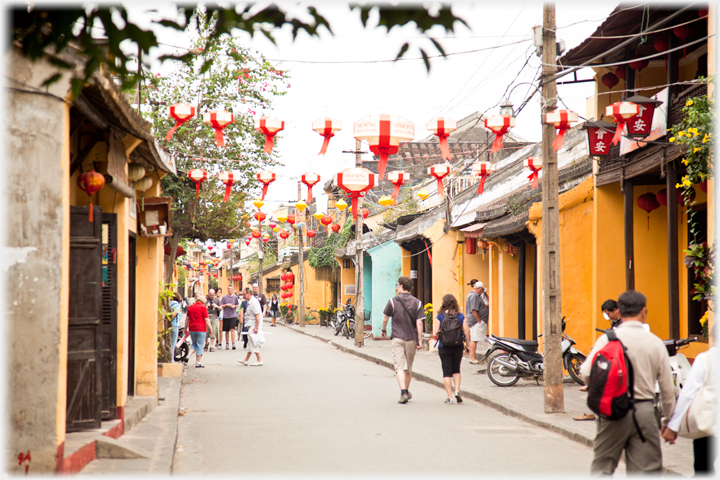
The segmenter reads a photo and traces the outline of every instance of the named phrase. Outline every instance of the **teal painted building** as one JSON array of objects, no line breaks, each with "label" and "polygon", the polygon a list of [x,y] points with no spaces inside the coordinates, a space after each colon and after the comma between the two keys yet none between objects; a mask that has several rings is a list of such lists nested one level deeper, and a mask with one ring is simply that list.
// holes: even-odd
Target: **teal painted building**
[{"label": "teal painted building", "polygon": [[[371,317],[373,337],[380,338],[382,329],[383,311],[389,299],[395,296],[395,285],[401,273],[401,248],[392,240],[391,240],[366,250],[368,256],[364,256],[364,280],[363,284],[365,308],[371,310]],[[391,335],[391,321],[388,325],[388,336]]]}]

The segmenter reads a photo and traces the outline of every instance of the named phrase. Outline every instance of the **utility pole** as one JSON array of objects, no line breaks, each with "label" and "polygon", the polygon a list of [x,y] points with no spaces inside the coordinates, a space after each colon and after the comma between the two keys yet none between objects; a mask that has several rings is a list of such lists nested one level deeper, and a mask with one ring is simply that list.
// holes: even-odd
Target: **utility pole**
[{"label": "utility pole", "polygon": [[544,397],[545,413],[558,413],[564,411],[563,373],[561,345],[561,285],[559,273],[560,267],[557,154],[552,147],[555,130],[553,125],[545,123],[545,114],[556,109],[557,97],[556,81],[552,80],[557,73],[555,65],[557,61],[555,29],[555,3],[545,3],[543,9],[542,94],[542,156],[543,160],[542,197],[542,282],[543,349],[544,359]]},{"label": "utility pole", "polygon": [[[305,325],[305,313],[304,290],[304,270],[303,266],[304,262],[302,227],[298,226],[297,228],[298,248],[298,278],[299,276],[298,291],[299,304],[298,306],[299,326],[304,329]],[[299,222],[304,224],[304,211],[302,212],[298,212]],[[298,180],[298,202],[301,198],[301,182]]]},{"label": "utility pole", "polygon": [[[360,347],[364,346],[364,313],[363,284],[364,280],[363,263],[364,253],[362,247],[363,217],[359,210],[362,205],[362,197],[358,199],[358,208],[357,217],[355,225],[356,233],[356,257],[355,261],[356,265],[356,302],[355,325],[355,346]],[[360,150],[361,146],[361,142],[356,139],[356,167],[362,167],[362,162]]]}]

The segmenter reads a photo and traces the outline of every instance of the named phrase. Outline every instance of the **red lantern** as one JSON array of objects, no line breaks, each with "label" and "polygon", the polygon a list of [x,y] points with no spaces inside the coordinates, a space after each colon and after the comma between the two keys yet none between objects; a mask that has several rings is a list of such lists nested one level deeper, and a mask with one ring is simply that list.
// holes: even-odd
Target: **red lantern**
[{"label": "red lantern", "polygon": [[637,201],[637,205],[648,213],[648,231],[649,229],[649,216],[650,212],[658,208],[659,208],[660,204],[657,199],[655,194],[651,193],[647,193],[640,196]]},{"label": "red lantern", "polygon": [[363,217],[363,218],[367,218],[368,214],[369,216],[369,210],[367,208],[363,208],[360,210]]},{"label": "red lantern", "polygon": [[545,115],[545,123],[554,125],[558,131],[558,135],[552,144],[554,151],[558,151],[562,146],[564,142],[564,136],[567,130],[570,128],[571,124],[578,121],[578,114],[572,111],[563,109],[557,109],[551,112],[550,112]]},{"label": "red lantern", "polygon": [[619,66],[615,71],[615,73],[619,79],[626,80],[627,74],[626,67],[624,66]]},{"label": "red lantern", "polygon": [[195,183],[196,187],[196,199],[199,198],[199,190],[200,186],[208,177],[208,173],[201,169],[193,169],[188,172],[188,177]]},{"label": "red lantern", "polygon": [[527,177],[532,184],[532,188],[534,189],[538,188],[539,181],[539,177],[538,173],[542,168],[542,157],[537,156],[529,157],[524,161],[524,167],[531,169],[531,174]]},{"label": "red lantern", "polygon": [[269,184],[275,181],[276,177],[275,173],[267,171],[263,171],[256,174],[256,179],[262,183],[263,183],[263,188],[261,200],[264,200],[265,195],[266,195]]},{"label": "red lantern", "polygon": [[320,221],[324,226],[326,226],[330,225],[333,221],[332,217],[327,215],[324,215]]},{"label": "red lantern", "polygon": [[234,121],[234,115],[222,109],[220,110],[213,111],[203,114],[203,122],[212,127],[215,131],[215,142],[218,147],[225,147],[223,132],[223,129],[228,125]]},{"label": "red lantern", "polygon": [[437,164],[432,166],[428,168],[428,174],[436,178],[437,182],[437,195],[443,198],[444,190],[443,179],[450,174],[451,167],[449,163],[445,163],[443,164]]},{"label": "red lantern", "polygon": [[451,133],[457,129],[457,122],[451,119],[442,117],[433,119],[426,123],[426,128],[434,133],[438,138],[442,156],[443,159],[447,161],[451,161],[452,157],[449,149],[448,138]]},{"label": "red lantern", "polygon": [[227,202],[229,200],[231,192],[231,188],[234,183],[234,173],[231,171],[224,171],[219,174],[219,178],[226,187],[223,202]]},{"label": "red lantern", "polygon": [[[360,167],[354,167],[343,170],[335,175],[335,183],[349,194],[352,202],[353,221],[357,219],[358,198],[364,196],[368,190],[372,189],[376,184],[376,176],[367,169]],[[358,128],[356,122],[356,132]],[[384,174],[384,164],[382,168]]]},{"label": "red lantern", "polygon": [[287,217],[287,222],[292,225],[294,225],[296,220],[296,218],[294,214],[288,214]]},{"label": "red lantern", "polygon": [[254,218],[259,222],[261,222],[266,219],[266,215],[264,212],[260,211],[259,211],[254,214]]},{"label": "red lantern", "polygon": [[277,228],[277,224],[274,222],[269,222],[269,225],[268,225],[270,229],[275,229],[276,226]]},{"label": "red lantern", "polygon": [[495,133],[496,137],[492,145],[491,154],[501,149],[503,145],[502,137],[509,131],[509,129],[515,126],[515,119],[513,116],[506,114],[502,114],[489,117],[484,119],[485,127]]},{"label": "red lantern", "polygon": [[[674,35],[684,41],[684,40],[690,36],[691,30],[690,25],[682,25],[674,28],[673,31]],[[684,46],[683,51],[683,58],[686,59],[686,49]]]},{"label": "red lantern", "polygon": [[293,297],[293,293],[291,292],[287,292],[287,298],[289,298]]},{"label": "red lantern", "polygon": [[605,156],[609,155],[610,142],[608,141],[616,127],[614,124],[601,120],[598,121],[588,121],[581,127],[587,131],[588,147],[590,155],[601,156]]},{"label": "red lantern", "polygon": [[289,232],[282,230],[283,231],[279,232],[279,236],[284,240],[288,238],[289,236]]},{"label": "red lantern", "polygon": [[[332,118],[321,118],[313,121],[312,125],[312,129],[324,137],[324,142],[318,155],[323,155],[326,153],[329,142],[336,132],[342,130],[342,124],[339,120]],[[308,204],[311,202],[308,199]]]},{"label": "red lantern", "polygon": [[486,179],[491,173],[496,171],[496,165],[490,162],[484,161],[473,163],[472,168],[472,174],[480,177],[479,187],[477,193],[482,194],[484,190],[484,184]]},{"label": "red lantern", "polygon": [[638,113],[639,110],[637,105],[630,102],[625,101],[621,102],[617,102],[606,107],[606,115],[618,123],[616,130],[611,142],[613,144],[619,143],[627,121]]},{"label": "red lantern", "polygon": [[294,275],[292,271],[288,271],[286,274],[286,278],[288,282],[292,282],[294,279]]},{"label": "red lantern", "polygon": [[282,281],[286,281],[286,275],[284,272],[280,277],[280,278]]},{"label": "red lantern", "polygon": [[284,285],[286,291],[287,290],[292,290],[294,287],[293,283],[289,282]]},{"label": "red lantern", "polygon": [[245,243],[247,244],[245,245],[249,247],[251,240],[249,239],[247,239]]},{"label": "red lantern", "polygon": [[284,121],[278,119],[274,117],[263,117],[255,120],[255,126],[256,130],[264,134],[266,138],[263,153],[272,153],[274,140],[274,136],[280,131],[284,129]]},{"label": "red lantern", "polygon": [[307,237],[312,238],[316,235],[316,231],[310,229],[306,231],[306,233]]},{"label": "red lantern", "polygon": [[475,238],[467,238],[466,241],[466,253],[469,255],[473,255],[477,253],[477,243]]},{"label": "red lantern", "polygon": [[263,236],[262,240],[265,244],[266,243],[269,241],[269,236]]},{"label": "red lantern", "polygon": [[194,117],[196,112],[194,107],[188,104],[174,104],[169,107],[169,114],[171,118],[175,119],[176,125],[169,131],[164,139],[165,141],[169,141],[174,133],[180,126],[191,118]]},{"label": "red lantern", "polygon": [[[662,52],[666,51],[669,47],[669,42],[667,38],[659,38],[655,40],[654,44],[654,48],[655,48],[657,52]],[[665,56],[665,70],[667,73],[667,56]]]},{"label": "red lantern", "polygon": [[619,83],[619,79],[618,76],[611,72],[609,72],[604,75],[601,79],[601,83],[611,90],[613,87]]},{"label": "red lantern", "polygon": [[398,196],[400,188],[404,183],[410,179],[409,173],[404,171],[395,171],[388,173],[387,178],[394,186],[394,189],[391,197],[393,201],[397,201]]},{"label": "red lantern", "polygon": [[663,188],[665,189],[660,190],[656,195],[656,199],[658,203],[664,206],[667,206],[667,189]]},{"label": "red lantern", "polygon": [[251,233],[252,237],[255,238],[259,238],[263,235],[262,234],[259,230],[253,230]]},{"label": "red lantern", "polygon": [[640,73],[642,69],[646,68],[649,64],[649,60],[645,59],[646,60],[639,60],[634,62],[630,62],[628,65],[633,69],[638,71],[638,87],[641,87],[641,77]]},{"label": "red lantern", "polygon": [[334,231],[332,232],[338,233],[341,228],[342,227],[338,224],[333,224],[330,228]]},{"label": "red lantern", "polygon": [[312,187],[320,181],[321,177],[317,173],[313,173],[309,172],[310,173],[305,173],[301,175],[301,181],[307,186],[308,190],[307,204],[310,205],[312,202]]},{"label": "red lantern", "polygon": [[214,247],[213,246],[209,246],[207,247],[208,251],[212,251]]},{"label": "red lantern", "polygon": [[93,170],[85,172],[78,176],[77,181],[78,187],[90,196],[89,211],[89,222],[93,222],[94,218],[93,211],[92,195],[102,189],[105,184],[105,180],[103,175]]},{"label": "red lantern", "polygon": [[355,122],[354,127],[354,137],[358,140],[362,141],[364,140],[368,141],[371,152],[380,157],[378,169],[380,181],[384,178],[385,170],[389,155],[397,153],[399,148],[400,143],[404,143],[412,140],[414,136],[414,124],[411,122],[401,117],[393,115],[382,114],[380,115],[371,115]]},{"label": "red lantern", "polygon": [[700,189],[705,193],[707,193],[707,181],[703,181],[698,183]]},{"label": "red lantern", "polygon": [[651,133],[652,127],[652,121],[655,108],[663,102],[639,95],[635,95],[627,99],[627,101],[636,104],[638,108],[638,114],[627,123],[628,135],[632,137],[646,137]]}]

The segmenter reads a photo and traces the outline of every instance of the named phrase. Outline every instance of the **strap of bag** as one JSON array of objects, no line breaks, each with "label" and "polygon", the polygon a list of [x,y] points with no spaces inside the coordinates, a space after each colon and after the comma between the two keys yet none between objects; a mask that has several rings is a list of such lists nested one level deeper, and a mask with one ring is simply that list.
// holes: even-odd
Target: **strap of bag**
[{"label": "strap of bag", "polygon": [[[634,371],[633,366],[629,358],[625,352],[624,344],[622,347],[624,357],[625,357],[628,374],[628,387],[631,405],[632,405],[632,416],[635,427],[642,442],[645,443],[646,441],[636,417],[636,409],[635,405],[636,401],[634,395]],[[615,331],[613,329],[609,329],[605,332],[610,342],[611,341],[619,341]]]},{"label": "strap of bag", "polygon": [[411,320],[415,320],[409,312],[409,311],[405,305],[404,302],[403,303],[398,295],[397,300],[398,298],[398,303],[400,303],[403,308],[408,316]]}]

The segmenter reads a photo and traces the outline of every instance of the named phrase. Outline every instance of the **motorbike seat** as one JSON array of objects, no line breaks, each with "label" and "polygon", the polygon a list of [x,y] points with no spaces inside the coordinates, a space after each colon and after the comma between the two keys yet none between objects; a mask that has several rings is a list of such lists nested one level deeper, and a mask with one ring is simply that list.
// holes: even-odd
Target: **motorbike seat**
[{"label": "motorbike seat", "polygon": [[537,341],[533,340],[522,340],[514,338],[506,337],[497,337],[498,339],[517,344],[522,346],[529,347],[533,347],[537,348],[539,345]]}]

